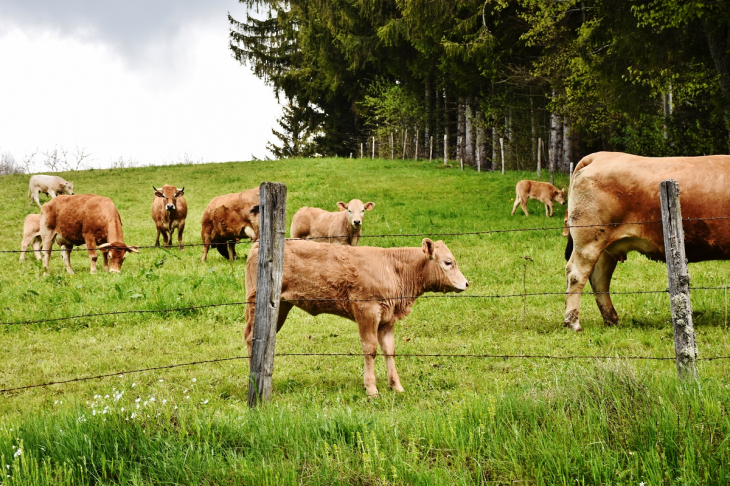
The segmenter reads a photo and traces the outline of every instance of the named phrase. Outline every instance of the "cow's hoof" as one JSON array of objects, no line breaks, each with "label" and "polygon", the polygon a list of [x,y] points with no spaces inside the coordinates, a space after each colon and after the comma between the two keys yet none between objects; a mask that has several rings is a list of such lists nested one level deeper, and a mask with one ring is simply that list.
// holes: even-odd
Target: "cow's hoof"
[{"label": "cow's hoof", "polygon": [[405,391],[403,387],[399,384],[391,386],[391,387],[393,391],[401,393]]},{"label": "cow's hoof", "polygon": [[581,326],[580,326],[579,322],[573,322],[565,321],[564,323],[564,327],[570,327],[573,331],[577,332],[581,332],[583,331]]},{"label": "cow's hoof", "polygon": [[378,396],[378,392],[377,388],[373,388],[371,389],[366,389],[366,390],[368,397],[373,398],[377,397]]}]

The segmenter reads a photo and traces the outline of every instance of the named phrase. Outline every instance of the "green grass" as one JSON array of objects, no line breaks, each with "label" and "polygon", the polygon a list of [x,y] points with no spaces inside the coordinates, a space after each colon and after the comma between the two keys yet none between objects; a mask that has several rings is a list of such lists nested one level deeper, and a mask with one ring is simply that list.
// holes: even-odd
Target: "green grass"
[{"label": "green grass", "polygon": [[[246,407],[247,362],[233,361],[33,389],[0,396],[0,463],[10,476],[2,484],[354,484],[576,484],[723,484],[729,476],[728,370],[726,361],[700,363],[700,386],[677,383],[675,363],[419,358],[396,359],[405,394],[388,391],[383,361],[375,361],[380,397],[368,400],[362,387],[362,359],[352,357],[280,357],[275,362],[273,403],[255,412]],[[478,173],[421,162],[324,159],[102,170],[65,174],[79,193],[89,192],[112,197],[121,214],[127,244],[152,245],[156,234],[150,215],[153,185],[184,184],[189,208],[185,243],[200,243],[200,217],[211,197],[258,186],[263,179],[287,183],[289,219],[303,205],[335,209],[335,202],[356,197],[377,204],[365,217],[365,235],[469,232],[478,230],[562,226],[563,206],[548,221],[539,202],[528,203],[532,216],[510,215],[516,182],[534,173]],[[583,297],[580,335],[562,328],[563,299],[559,296],[498,299],[422,299],[409,317],[396,325],[396,353],[461,353],[632,356],[674,356],[667,294],[617,295],[614,299],[622,324],[605,327],[591,296]],[[0,327],[0,388],[135,369],[245,354],[243,308],[235,306],[164,314],[136,314]],[[16,254],[0,254],[0,322],[123,310],[158,309],[244,300],[244,258],[231,265],[215,252],[201,265],[201,247],[187,247],[184,251],[148,249],[128,257],[120,275],[90,274],[85,252],[73,252],[74,277],[66,276],[59,254],[54,254],[49,277],[32,258],[19,265]],[[558,230],[443,237],[471,284],[467,295],[564,291],[564,239]],[[333,316],[311,316],[294,309],[277,339],[277,353],[359,353],[360,347],[355,323]],[[700,356],[730,355],[724,291],[706,291],[691,295]],[[19,249],[23,218],[37,209],[26,205],[27,176],[0,177],[0,249]],[[633,253],[617,270],[611,288],[616,291],[666,289],[666,268]],[[726,286],[730,263],[708,262],[691,266],[692,286]],[[420,246],[421,237],[388,237],[362,240],[375,246]],[[22,442],[22,453],[15,459],[13,446]]]}]

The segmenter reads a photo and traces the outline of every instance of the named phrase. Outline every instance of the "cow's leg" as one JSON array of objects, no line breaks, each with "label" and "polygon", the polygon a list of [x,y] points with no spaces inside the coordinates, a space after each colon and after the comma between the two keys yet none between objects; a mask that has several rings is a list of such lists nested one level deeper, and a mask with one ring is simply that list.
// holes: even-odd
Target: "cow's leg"
[{"label": "cow's leg", "polygon": [[167,229],[163,228],[160,228],[160,231],[162,235],[163,241],[163,243],[165,247],[169,246],[169,235]]},{"label": "cow's leg", "polygon": [[228,249],[229,259],[230,262],[233,263],[236,257],[235,248],[235,242],[228,241],[226,244]]},{"label": "cow's leg", "polygon": [[382,324],[378,330],[378,337],[382,351],[385,356],[389,386],[395,391],[403,393],[404,390],[400,382],[399,376],[396,369],[394,356],[395,352],[395,343],[393,330],[394,328],[394,324]]},{"label": "cow's leg", "polygon": [[206,261],[210,245],[210,238],[209,234],[207,234],[203,233],[202,237],[203,243],[203,251],[201,259],[201,263]]},{"label": "cow's leg", "polygon": [[180,223],[178,227],[178,236],[179,250],[183,250],[184,247],[183,242],[183,233],[185,225],[184,223]]},{"label": "cow's leg", "polygon": [[35,251],[35,240],[30,236],[25,235],[21,243],[21,250],[19,260],[21,262],[25,260],[25,254],[29,245],[31,244],[31,240],[33,240],[33,246]]},{"label": "cow's leg", "polygon": [[160,245],[160,236],[161,232],[159,227],[157,227],[156,238],[154,246],[157,247],[161,246]]},{"label": "cow's leg", "polygon": [[612,303],[609,292],[610,284],[612,276],[617,264],[617,259],[605,251],[601,254],[591,274],[590,279],[591,285],[593,289],[596,302],[606,324],[611,325],[618,324],[618,315]]},{"label": "cow's leg", "polygon": [[74,275],[74,272],[72,268],[70,263],[70,259],[71,253],[73,249],[73,245],[69,244],[67,245],[61,245],[61,252],[62,258],[66,267],[67,273],[70,275]]},{"label": "cow's leg", "polygon": [[51,189],[48,189],[48,193],[47,191],[48,196],[52,199],[56,197],[57,196],[55,192]]},{"label": "cow's leg", "polygon": [[36,260],[40,260],[42,259],[42,255],[40,250],[41,248],[41,241],[40,237],[36,235],[33,239],[32,242],[34,253]]},{"label": "cow's leg", "polygon": [[566,266],[566,278],[567,282],[565,315],[564,326],[570,327],[575,331],[582,331],[579,321],[580,297],[584,287],[590,276],[602,250],[597,244],[580,248],[574,247],[572,254]]},{"label": "cow's leg", "polygon": [[377,352],[379,319],[376,312],[366,311],[357,317],[357,320],[364,358],[364,386],[368,395],[372,397],[376,396],[378,393],[374,371],[374,362]]},{"label": "cow's leg", "polygon": [[103,269],[106,273],[107,272],[109,271],[108,260],[108,252],[102,252],[103,262]]},{"label": "cow's leg", "polygon": [[[97,271],[97,263],[98,257],[96,247],[96,242],[94,238],[85,238],[85,241],[87,248],[91,264],[90,273],[95,274]],[[103,252],[104,257],[104,270],[107,271],[107,265],[106,252]]]},{"label": "cow's leg", "polygon": [[520,199],[520,205],[525,215],[525,216],[529,216],[529,213],[527,209],[527,204],[528,198],[526,197]]},{"label": "cow's leg", "polygon": [[515,197],[515,202],[512,209],[511,214],[513,217],[517,207],[520,205],[521,199],[519,195]]},{"label": "cow's leg", "polygon": [[553,214],[553,206],[552,202],[546,202],[545,205],[546,217],[551,217]]},{"label": "cow's leg", "polygon": [[38,206],[39,207],[41,207],[41,204],[39,200],[39,196],[40,190],[38,189],[34,189],[33,194],[33,201],[34,199]]},{"label": "cow's leg", "polygon": [[42,251],[42,259],[46,275],[49,271],[49,265],[51,250],[54,238],[54,232],[51,230],[46,228],[44,224],[41,224]]}]

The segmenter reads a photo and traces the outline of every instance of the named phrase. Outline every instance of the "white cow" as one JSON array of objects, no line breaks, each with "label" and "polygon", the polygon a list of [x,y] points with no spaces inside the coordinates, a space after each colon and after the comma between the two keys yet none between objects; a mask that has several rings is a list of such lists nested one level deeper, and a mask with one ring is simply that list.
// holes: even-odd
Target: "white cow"
[{"label": "white cow", "polygon": [[73,182],[69,182],[58,176],[40,175],[35,175],[30,178],[28,194],[29,207],[34,199],[40,208],[39,194],[42,192],[53,198],[61,194],[74,195]]}]

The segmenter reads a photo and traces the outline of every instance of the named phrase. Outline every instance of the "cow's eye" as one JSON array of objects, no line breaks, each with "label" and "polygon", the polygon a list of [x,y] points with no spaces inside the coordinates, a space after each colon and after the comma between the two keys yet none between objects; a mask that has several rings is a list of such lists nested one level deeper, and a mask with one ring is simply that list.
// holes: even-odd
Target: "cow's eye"
[{"label": "cow's eye", "polygon": [[454,263],[450,260],[445,260],[445,262],[444,262],[446,266],[452,266],[453,264]]}]

